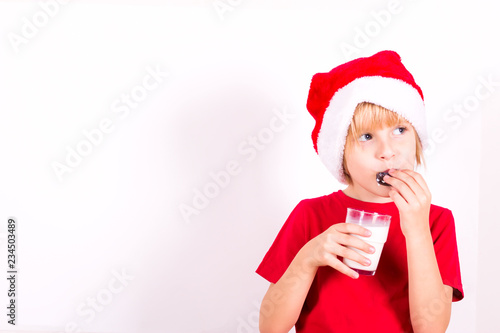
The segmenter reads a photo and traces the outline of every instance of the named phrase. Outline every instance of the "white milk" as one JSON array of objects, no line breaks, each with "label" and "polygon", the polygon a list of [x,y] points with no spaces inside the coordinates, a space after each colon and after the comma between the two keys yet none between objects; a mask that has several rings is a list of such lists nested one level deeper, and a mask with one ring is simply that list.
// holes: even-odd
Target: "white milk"
[{"label": "white milk", "polygon": [[357,235],[352,234],[352,236],[358,237],[374,247],[375,249],[375,253],[371,254],[365,252],[358,249],[351,247],[347,247],[359,253],[363,256],[369,259],[372,263],[368,266],[365,266],[349,259],[344,258],[344,263],[348,266],[354,269],[364,271],[368,271],[373,273],[364,275],[373,275],[378,265],[380,257],[383,247],[388,235],[389,229],[389,225],[385,226],[371,226],[361,225],[365,228],[371,231],[372,235],[369,237],[365,237]]}]

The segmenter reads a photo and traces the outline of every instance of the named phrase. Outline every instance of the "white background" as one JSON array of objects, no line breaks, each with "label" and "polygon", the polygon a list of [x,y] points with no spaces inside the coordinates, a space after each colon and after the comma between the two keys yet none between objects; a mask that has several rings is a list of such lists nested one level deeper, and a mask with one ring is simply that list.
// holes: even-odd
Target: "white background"
[{"label": "white background", "polygon": [[[498,120],[500,74],[497,17],[487,2],[427,1],[259,1],[255,0],[187,1],[72,1],[65,4],[48,1],[5,1],[0,3],[0,232],[1,258],[6,258],[7,217],[14,216],[18,222],[18,303],[16,328],[6,323],[7,282],[3,277],[0,284],[1,329],[68,332],[257,332],[258,306],[269,284],[254,272],[289,213],[301,199],[325,195],[342,188],[324,168],[313,150],[310,134],[314,124],[305,107],[311,77],[354,58],[389,48],[398,52],[424,92],[427,108],[429,133],[435,133],[433,149],[426,152],[427,169],[422,171],[433,193],[433,203],[450,208],[455,216],[465,299],[455,304],[448,332],[497,332],[500,328],[494,312],[498,292],[495,283],[495,234],[500,231],[492,211],[497,206]],[[228,164],[237,165],[237,172],[210,197],[197,214],[186,218],[180,213],[183,205],[203,204],[198,196]],[[251,138],[267,131],[272,118],[285,110],[295,116],[250,156]],[[53,163],[66,164],[68,152],[79,147],[89,153],[58,179]],[[83,132],[93,132],[106,118],[113,128],[89,146]],[[169,74],[149,92],[140,87],[151,70]],[[122,96],[147,91],[143,99],[125,114]],[[489,91],[483,84],[484,80],[494,82]],[[6,259],[1,260],[1,269],[6,274]],[[350,54],[341,50],[350,44]],[[479,88],[482,98],[475,97]]]}]

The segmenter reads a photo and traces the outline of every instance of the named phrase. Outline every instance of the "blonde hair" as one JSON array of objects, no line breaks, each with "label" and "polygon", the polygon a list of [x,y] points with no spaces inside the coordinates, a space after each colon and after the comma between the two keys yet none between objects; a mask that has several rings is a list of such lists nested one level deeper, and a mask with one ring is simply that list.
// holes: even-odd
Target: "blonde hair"
[{"label": "blonde hair", "polygon": [[[397,113],[372,103],[366,102],[362,102],[357,105],[350,125],[348,130],[344,152],[343,161],[343,170],[344,176],[348,184],[353,184],[348,170],[345,156],[352,148],[353,144],[358,144],[357,138],[364,133],[379,129],[383,127],[392,127],[405,122],[411,124],[403,117]],[[416,160],[417,166],[423,164],[425,167],[422,144],[420,139],[416,131],[414,130],[416,142]]]}]

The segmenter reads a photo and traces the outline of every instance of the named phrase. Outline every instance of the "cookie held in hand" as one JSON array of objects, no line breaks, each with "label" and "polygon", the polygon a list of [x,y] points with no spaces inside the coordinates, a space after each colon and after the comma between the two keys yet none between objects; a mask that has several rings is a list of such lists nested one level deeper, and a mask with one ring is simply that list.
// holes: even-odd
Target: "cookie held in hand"
[{"label": "cookie held in hand", "polygon": [[386,183],[383,179],[386,175],[390,176],[388,172],[379,172],[376,177],[376,180],[379,185],[390,186],[391,186],[390,184]]}]

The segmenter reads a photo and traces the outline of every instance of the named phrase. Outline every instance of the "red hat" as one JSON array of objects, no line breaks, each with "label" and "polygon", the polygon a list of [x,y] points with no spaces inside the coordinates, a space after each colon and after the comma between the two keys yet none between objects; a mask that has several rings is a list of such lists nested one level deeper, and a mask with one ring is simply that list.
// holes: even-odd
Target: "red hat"
[{"label": "red hat", "polygon": [[426,144],[427,138],[424,101],[423,93],[411,74],[404,66],[399,55],[393,51],[382,51],[370,57],[355,59],[339,66],[326,73],[316,73],[312,79],[307,102],[307,109],[317,122],[312,133],[312,139],[317,153],[330,172],[342,183],[346,184],[343,171],[343,156],[347,133],[356,107],[359,103],[368,102],[384,107],[401,115],[413,125],[422,143]]}]

